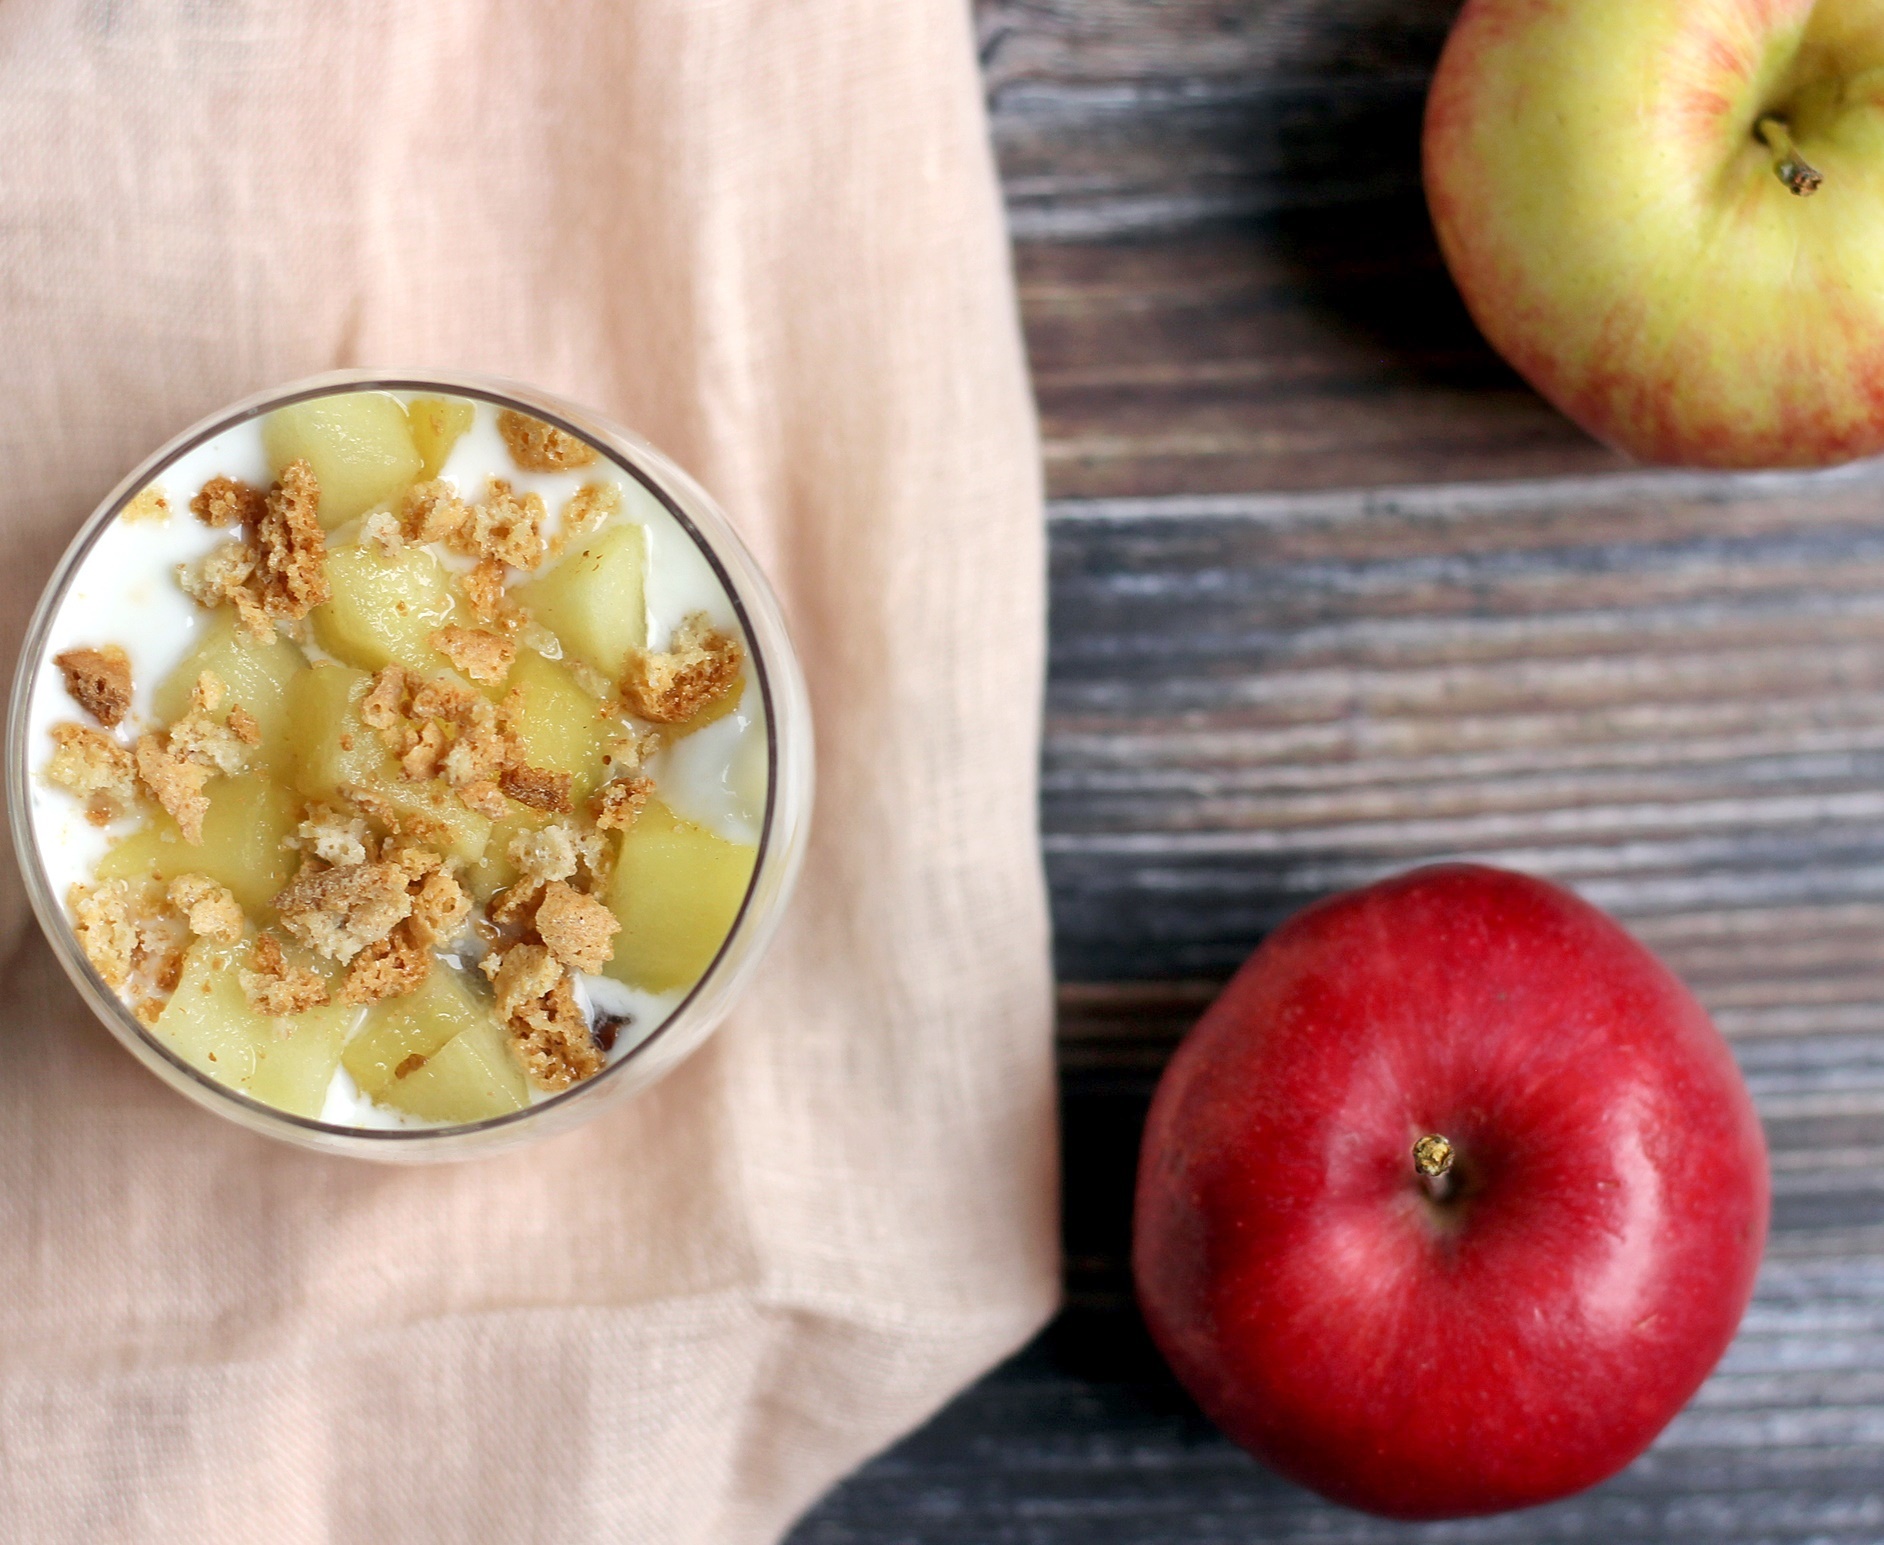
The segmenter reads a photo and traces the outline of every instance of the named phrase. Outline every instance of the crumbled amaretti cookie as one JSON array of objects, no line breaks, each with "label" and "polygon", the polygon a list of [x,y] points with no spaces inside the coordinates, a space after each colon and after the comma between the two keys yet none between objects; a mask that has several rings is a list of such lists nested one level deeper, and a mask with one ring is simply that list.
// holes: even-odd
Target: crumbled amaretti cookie
[{"label": "crumbled amaretti cookie", "polygon": [[233,892],[208,876],[196,873],[186,873],[171,881],[167,895],[169,902],[181,912],[193,934],[226,943],[235,943],[242,937],[245,921],[243,911]]},{"label": "crumbled amaretti cookie", "polygon": [[572,544],[581,542],[623,508],[623,497],[620,489],[612,483],[586,484],[565,503],[560,528],[552,540],[552,551],[559,553]]},{"label": "crumbled amaretti cookie", "polygon": [[367,821],[359,814],[337,810],[327,804],[318,802],[309,805],[293,839],[293,845],[326,863],[337,866],[362,863],[377,856],[377,846]]},{"label": "crumbled amaretti cookie", "polygon": [[50,732],[55,748],[46,768],[46,781],[85,802],[87,819],[100,826],[129,810],[135,799],[136,764],[132,752],[101,731],[71,722],[52,725]]},{"label": "crumbled amaretti cookie", "polygon": [[547,1092],[558,1092],[601,1072],[605,1063],[575,995],[573,982],[565,974],[541,999],[525,1003],[507,1022],[513,1048],[530,1082]]},{"label": "crumbled amaretti cookie", "polygon": [[414,543],[428,543],[448,540],[465,523],[469,510],[451,484],[440,479],[414,484],[402,497],[398,516],[406,539]]},{"label": "crumbled amaretti cookie", "polygon": [[529,767],[525,765],[505,765],[497,781],[503,793],[519,803],[544,812],[554,814],[569,813],[573,808],[571,792],[573,780],[571,772]]},{"label": "crumbled amaretti cookie", "polygon": [[413,913],[407,921],[418,941],[429,945],[447,942],[456,936],[471,911],[471,899],[453,875],[441,868],[420,881],[413,896]]},{"label": "crumbled amaretti cookie", "polygon": [[547,514],[542,498],[533,492],[518,496],[507,480],[493,477],[488,483],[484,498],[469,510],[467,519],[444,539],[447,546],[464,555],[527,570],[538,569],[549,551],[542,530]]},{"label": "crumbled amaretti cookie", "polygon": [[118,645],[106,645],[99,648],[73,648],[55,656],[54,662],[61,670],[68,695],[102,725],[110,729],[122,722],[131,705],[133,693],[131,664],[127,653]]},{"label": "crumbled amaretti cookie", "polygon": [[540,1089],[554,1093],[599,1072],[604,1064],[574,994],[572,983],[545,946],[522,942],[499,954],[487,955],[481,966],[494,980],[497,1009],[528,1079]]},{"label": "crumbled amaretti cookie", "polygon": [[156,485],[148,485],[127,502],[119,514],[118,520],[128,523],[160,524],[169,521],[172,512],[170,504],[164,491]]},{"label": "crumbled amaretti cookie", "polygon": [[501,635],[478,629],[450,626],[429,634],[428,643],[473,681],[489,684],[501,682],[508,674],[515,662],[517,650],[515,643]]},{"label": "crumbled amaretti cookie", "polygon": [[213,673],[203,672],[192,691],[190,710],[167,730],[140,736],[135,751],[137,775],[160,805],[174,818],[186,842],[194,846],[202,842],[202,824],[209,805],[204,789],[212,775],[235,775],[247,766],[251,747],[234,730],[211,717],[225,693],[222,683]]},{"label": "crumbled amaretti cookie", "polygon": [[568,969],[592,973],[600,972],[614,954],[613,940],[621,925],[605,905],[559,879],[547,885],[534,915],[534,928],[554,958]]},{"label": "crumbled amaretti cookie", "polygon": [[360,542],[362,546],[369,546],[385,558],[394,558],[408,545],[398,516],[387,510],[376,510],[362,517],[360,528]]},{"label": "crumbled amaretti cookie", "polygon": [[597,451],[584,440],[530,416],[511,409],[499,413],[498,427],[514,462],[521,469],[531,471],[561,471],[591,465],[597,460]]},{"label": "crumbled amaretti cookie", "polygon": [[231,541],[218,546],[196,563],[178,566],[178,580],[184,591],[204,609],[213,609],[227,601],[235,607],[240,623],[252,639],[265,641],[274,635],[274,626],[253,584],[257,556],[247,541]]},{"label": "crumbled amaretti cookie", "polygon": [[352,960],[337,996],[342,1004],[364,1006],[409,993],[421,986],[432,971],[433,955],[408,918],[397,925],[385,938],[367,946]]},{"label": "crumbled amaretti cookie", "polygon": [[522,609],[506,594],[507,569],[503,561],[493,558],[483,558],[471,569],[458,576],[458,587],[480,621],[514,633],[523,621]]},{"label": "crumbled amaretti cookie", "polygon": [[203,525],[213,528],[241,527],[253,528],[259,525],[265,510],[266,496],[262,491],[244,482],[223,475],[210,479],[190,501],[190,510]]},{"label": "crumbled amaretti cookie", "polygon": [[595,824],[599,829],[629,830],[655,790],[654,782],[646,777],[637,776],[609,781],[592,797],[590,807]]},{"label": "crumbled amaretti cookie", "polygon": [[702,612],[688,616],[675,630],[665,651],[636,650],[631,653],[622,682],[622,700],[630,712],[657,723],[675,723],[687,720],[732,689],[740,677],[745,651],[738,640],[713,628]]},{"label": "crumbled amaretti cookie", "polygon": [[95,886],[73,885],[66,900],[74,919],[74,931],[82,951],[107,985],[121,992],[136,975],[149,975],[160,992],[172,991],[181,967],[181,952],[176,930],[166,910],[161,889],[151,882],[112,879]]},{"label": "crumbled amaretti cookie", "polygon": [[289,463],[265,499],[262,516],[254,528],[258,584],[262,606],[273,621],[301,619],[331,596],[325,569],[325,534],[318,520],[319,484],[307,460],[297,459]]},{"label": "crumbled amaretti cookie", "polygon": [[412,911],[408,871],[397,862],[367,862],[324,868],[307,867],[274,899],[283,927],[324,957],[346,964],[364,949],[385,939]]},{"label": "crumbled amaretti cookie", "polygon": [[277,936],[265,932],[260,936],[252,953],[252,968],[240,969],[238,980],[253,1012],[270,1017],[283,1017],[299,1014],[329,1003],[327,985],[315,971],[288,961]]}]

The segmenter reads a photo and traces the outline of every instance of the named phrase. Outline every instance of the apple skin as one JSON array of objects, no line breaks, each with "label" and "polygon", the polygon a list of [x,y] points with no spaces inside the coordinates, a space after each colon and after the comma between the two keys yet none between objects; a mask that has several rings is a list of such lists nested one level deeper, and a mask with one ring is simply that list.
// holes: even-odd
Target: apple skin
[{"label": "apple skin", "polygon": [[[1423,868],[1307,908],[1265,941],[1181,1045],[1152,1103],[1138,1175],[1133,1258],[1139,1300],[1155,1342],[1201,1407],[1228,1435],[1282,1474],[1346,1505],[1405,1520],[1468,1516],[1543,1503],[1600,1482],[1641,1453],[1697,1389],[1728,1346],[1750,1297],[1766,1234],[1770,1189],[1762,1128],[1726,1044],[1678,978],[1611,920],[1566,890],[1538,879],[1476,865]],[[1430,1132],[1455,1143],[1457,1196],[1435,1203],[1412,1166],[1411,1145]]]},{"label": "apple skin", "polygon": [[[1440,246],[1469,310],[1487,339],[1550,401],[1595,436],[1643,461],[1738,468],[1829,464],[1884,451],[1884,6],[1853,0],[1467,0],[1447,41],[1427,102],[1423,146],[1426,191]],[[1799,150],[1825,179],[1807,198],[1789,192],[1755,126],[1768,113],[1786,119]]]}]

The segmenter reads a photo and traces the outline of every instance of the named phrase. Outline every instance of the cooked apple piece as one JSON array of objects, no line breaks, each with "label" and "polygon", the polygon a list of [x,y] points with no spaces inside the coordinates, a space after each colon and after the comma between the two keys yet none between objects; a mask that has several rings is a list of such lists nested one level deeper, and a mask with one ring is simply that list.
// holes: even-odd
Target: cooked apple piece
[{"label": "cooked apple piece", "polygon": [[401,815],[421,815],[439,823],[445,835],[445,852],[470,865],[482,858],[492,825],[487,817],[466,808],[441,780],[407,781],[380,738],[359,716],[358,704],[371,685],[371,677],[362,671],[323,662],[303,670],[295,678],[290,696],[291,735],[295,788],[309,799],[334,800],[348,787],[358,788],[387,802]]},{"label": "cooked apple piece", "polygon": [[417,478],[423,465],[403,406],[389,395],[372,392],[346,392],[290,405],[269,414],[262,424],[265,450],[276,477],[292,461],[300,457],[310,463],[320,488],[319,521],[330,530],[393,498]]},{"label": "cooked apple piece", "polygon": [[477,997],[453,971],[433,970],[421,987],[408,996],[390,999],[373,1008],[358,1034],[347,1044],[342,1061],[362,1092],[376,1101],[431,1120],[453,1123],[473,1122],[523,1108],[529,1101],[522,1073],[507,1049],[490,1003]]},{"label": "cooked apple piece", "polygon": [[248,964],[252,943],[247,940],[233,946],[201,938],[189,949],[179,984],[154,1026],[155,1037],[209,1076],[266,1104],[304,1116],[319,1116],[348,1034],[360,1010],[330,1005],[279,1019],[260,1015],[251,1010],[238,973]]},{"label": "cooked apple piece", "polygon": [[675,815],[662,801],[652,798],[622,839],[620,855],[608,888],[607,903],[623,927],[605,974],[652,993],[688,986],[706,970],[723,943],[746,896],[756,859],[754,846],[734,843]]},{"label": "cooked apple piece", "polygon": [[572,774],[571,799],[578,809],[600,783],[606,772],[605,755],[622,734],[622,726],[607,715],[604,705],[579,686],[567,668],[528,649],[521,650],[509,680],[514,698],[511,725],[528,766]]},{"label": "cooked apple piece", "polygon": [[475,405],[465,399],[428,397],[413,400],[406,408],[413,444],[421,460],[418,479],[427,480],[438,477],[457,441],[474,424]]},{"label": "cooked apple piece", "polygon": [[167,881],[182,873],[199,872],[228,887],[249,916],[259,922],[273,919],[272,900],[293,876],[299,862],[296,854],[282,845],[299,824],[301,802],[291,790],[267,776],[251,773],[211,781],[204,790],[209,802],[200,845],[187,844],[172,817],[159,811],[142,827],[119,840],[101,858],[96,871],[100,879],[152,877]]},{"label": "cooked apple piece", "polygon": [[234,609],[224,606],[213,613],[200,639],[178,667],[158,687],[153,699],[156,716],[164,723],[174,722],[189,711],[191,692],[202,672],[213,672],[226,686],[225,698],[213,717],[225,723],[231,707],[238,704],[255,720],[263,739],[256,755],[260,765],[277,776],[286,776],[290,760],[287,744],[289,686],[295,674],[306,665],[305,657],[292,642],[276,634],[269,643],[256,643],[238,624]]},{"label": "cooked apple piece", "polygon": [[511,594],[561,641],[566,656],[586,662],[612,679],[619,674],[629,650],[646,646],[644,587],[648,550],[646,527],[618,518],[578,548],[565,554],[549,571]]},{"label": "cooked apple piece", "polygon": [[331,552],[326,563],[332,597],[310,614],[317,640],[323,649],[349,664],[374,672],[393,662],[428,676],[448,668],[449,662],[429,644],[430,635],[439,628],[466,623],[444,567],[430,552],[411,546],[388,558],[370,547],[345,546]]}]

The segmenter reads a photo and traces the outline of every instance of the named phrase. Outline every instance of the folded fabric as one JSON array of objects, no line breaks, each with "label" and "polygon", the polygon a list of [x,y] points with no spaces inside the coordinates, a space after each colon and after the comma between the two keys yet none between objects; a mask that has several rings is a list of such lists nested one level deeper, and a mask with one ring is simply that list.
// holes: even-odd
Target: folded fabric
[{"label": "folded fabric", "polygon": [[1058,1282],[1049,981],[1034,790],[1043,645],[1043,550],[1036,440],[963,0],[573,0],[529,7],[490,0],[12,0],[0,10],[0,467],[0,619],[9,671],[28,612],[58,553],[95,501],[161,439],[250,390],[338,365],[493,370],[598,406],[663,446],[715,493],[777,583],[806,666],[818,725],[820,790],[809,861],[793,913],[756,983],[721,1035],[651,1094],[571,1135],[498,1159],[414,1171],[315,1157],[252,1137],[162,1088],[92,1021],[38,939],[10,867],[0,896],[6,1072],[0,1091],[0,1535],[29,1541],[771,1540],[837,1475],[914,1424],[1043,1321]]}]

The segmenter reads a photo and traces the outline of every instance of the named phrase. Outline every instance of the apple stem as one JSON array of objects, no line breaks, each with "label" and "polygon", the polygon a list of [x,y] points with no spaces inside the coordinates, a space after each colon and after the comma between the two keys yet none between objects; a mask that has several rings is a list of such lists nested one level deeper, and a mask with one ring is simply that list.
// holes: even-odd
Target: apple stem
[{"label": "apple stem", "polygon": [[1776,116],[1768,115],[1759,119],[1755,126],[1757,135],[1773,153],[1775,174],[1788,190],[1798,196],[1808,196],[1818,190],[1823,181],[1823,175],[1799,154],[1784,120]]},{"label": "apple stem", "polygon": [[1446,1137],[1436,1134],[1429,1134],[1419,1138],[1413,1145],[1412,1156],[1415,1170],[1429,1196],[1436,1201],[1445,1201],[1453,1190],[1451,1172],[1455,1156],[1454,1146]]}]

